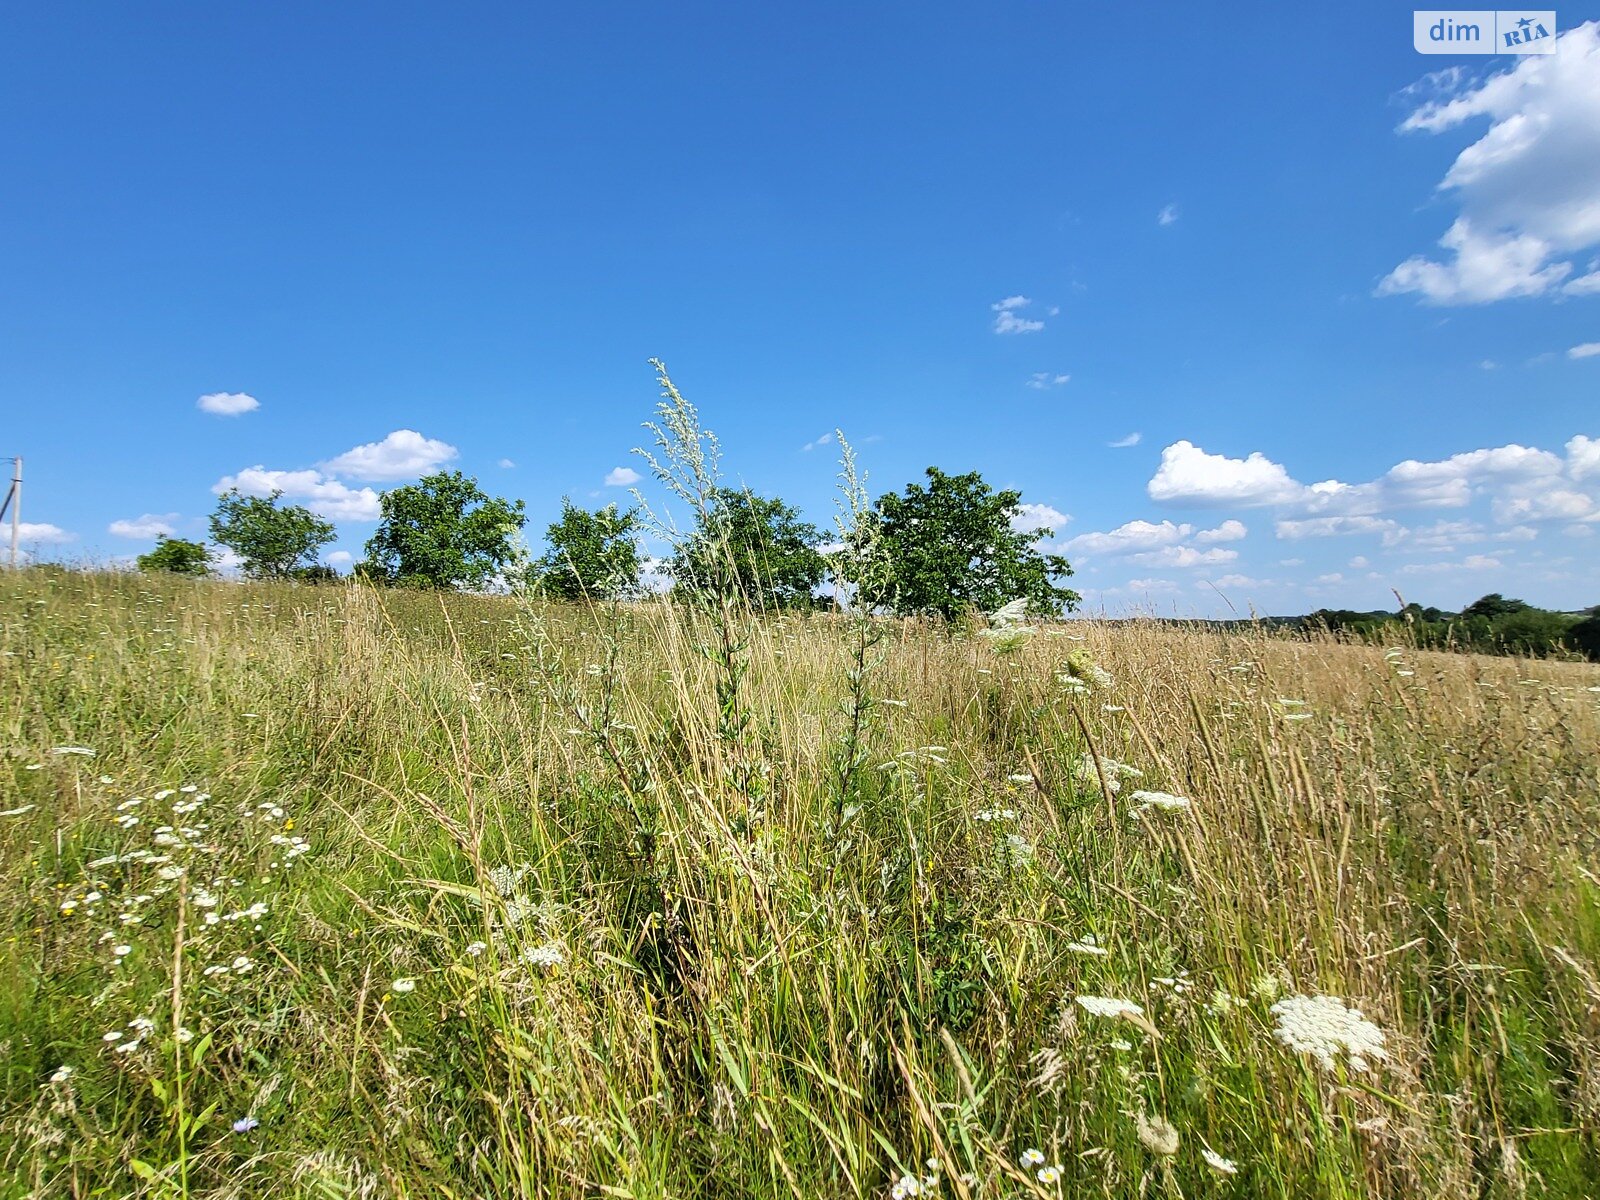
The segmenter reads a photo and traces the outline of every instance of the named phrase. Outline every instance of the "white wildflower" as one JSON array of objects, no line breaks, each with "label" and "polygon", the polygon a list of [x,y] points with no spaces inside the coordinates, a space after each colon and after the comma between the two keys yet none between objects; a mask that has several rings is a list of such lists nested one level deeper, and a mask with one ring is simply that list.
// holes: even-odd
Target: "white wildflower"
[{"label": "white wildflower", "polygon": [[1339,997],[1294,995],[1274,1003],[1270,1010],[1277,1020],[1274,1036],[1293,1051],[1310,1054],[1324,1070],[1333,1070],[1342,1054],[1353,1071],[1367,1071],[1370,1061],[1387,1059],[1383,1030],[1364,1018],[1358,1009],[1346,1006]]},{"label": "white wildflower", "polygon": [[1024,1149],[1020,1157],[1021,1164],[1026,1168],[1035,1168],[1043,1165],[1045,1160],[1042,1152],[1035,1148]]},{"label": "white wildflower", "polygon": [[1141,1143],[1152,1153],[1163,1156],[1170,1156],[1177,1153],[1180,1139],[1177,1129],[1163,1117],[1140,1114],[1137,1118],[1136,1125],[1137,1135]]},{"label": "white wildflower", "polygon": [[1137,806],[1133,811],[1134,817],[1151,810],[1170,812],[1181,811],[1192,807],[1192,803],[1189,799],[1161,791],[1152,791],[1140,790],[1132,793],[1130,798]]},{"label": "white wildflower", "polygon": [[393,980],[390,986],[390,990],[396,994],[407,994],[415,990],[416,984],[416,980],[409,978],[398,978]]},{"label": "white wildflower", "polygon": [[1091,995],[1079,995],[1074,998],[1077,1004],[1091,1014],[1110,1018],[1129,1017],[1144,1017],[1144,1009],[1137,1003],[1124,999]]},{"label": "white wildflower", "polygon": [[1237,1173],[1237,1163],[1209,1149],[1203,1149],[1201,1156],[1208,1167],[1223,1175],[1233,1175]]},{"label": "white wildflower", "polygon": [[559,942],[553,941],[535,947],[530,947],[523,952],[522,958],[528,965],[550,968],[563,965],[567,960],[565,950]]}]

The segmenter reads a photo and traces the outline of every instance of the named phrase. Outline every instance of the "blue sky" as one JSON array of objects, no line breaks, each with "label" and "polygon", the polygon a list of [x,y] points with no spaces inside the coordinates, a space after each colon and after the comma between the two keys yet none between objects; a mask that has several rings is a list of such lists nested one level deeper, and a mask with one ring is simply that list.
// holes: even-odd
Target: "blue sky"
[{"label": "blue sky", "polygon": [[534,541],[567,495],[587,504],[629,498],[605,479],[629,459],[656,397],[648,358],[659,355],[724,444],[729,475],[829,522],[835,462],[818,437],[839,426],[859,445],[875,491],[901,488],[929,466],[981,472],[1048,510],[1090,605],[1202,614],[1392,605],[1391,594],[1452,608],[1494,589],[1557,608],[1600,604],[1600,25],[1600,4],[1561,9],[1555,56],[1428,58],[1413,51],[1410,9],[1388,4],[1230,6],[1224,16],[1163,5],[624,6],[13,4],[0,25],[0,454],[26,456],[25,538],[40,557],[106,560],[147,550],[157,528],[198,534],[224,480],[271,486],[339,519],[339,551],[359,557],[376,491],[444,463],[528,504]]}]

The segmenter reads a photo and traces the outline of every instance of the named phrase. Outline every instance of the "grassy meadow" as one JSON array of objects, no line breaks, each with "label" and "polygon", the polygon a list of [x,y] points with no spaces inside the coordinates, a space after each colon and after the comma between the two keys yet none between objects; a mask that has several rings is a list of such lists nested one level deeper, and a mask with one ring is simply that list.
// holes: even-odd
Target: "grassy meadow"
[{"label": "grassy meadow", "polygon": [[173,580],[37,568],[0,576],[0,1197],[420,1197],[1587,1197],[1600,1184],[1600,668],[1270,636],[1077,621],[1002,640],[910,622],[637,605],[562,607],[498,598]]}]

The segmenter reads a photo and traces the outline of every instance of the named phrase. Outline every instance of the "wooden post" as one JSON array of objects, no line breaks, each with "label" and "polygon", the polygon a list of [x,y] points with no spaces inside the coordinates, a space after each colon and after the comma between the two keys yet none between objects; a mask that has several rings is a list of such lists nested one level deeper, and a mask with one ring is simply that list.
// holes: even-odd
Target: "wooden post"
[{"label": "wooden post", "polygon": [[20,526],[20,508],[22,485],[22,474],[23,460],[20,455],[13,459],[14,468],[8,500],[11,513],[10,564],[13,569],[17,567],[19,548]]}]

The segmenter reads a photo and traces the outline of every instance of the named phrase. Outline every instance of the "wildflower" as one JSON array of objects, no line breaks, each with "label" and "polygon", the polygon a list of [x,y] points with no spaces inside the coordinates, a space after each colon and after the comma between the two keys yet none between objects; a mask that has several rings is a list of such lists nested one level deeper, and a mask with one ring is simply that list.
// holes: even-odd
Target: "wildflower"
[{"label": "wildflower", "polygon": [[389,989],[396,994],[407,994],[415,990],[416,984],[416,980],[409,978],[399,978],[392,981]]},{"label": "wildflower", "polygon": [[1177,1152],[1179,1145],[1179,1135],[1177,1129],[1163,1117],[1140,1114],[1137,1119],[1136,1128],[1139,1141],[1152,1153],[1163,1156],[1171,1156]]},{"label": "wildflower", "polygon": [[251,1116],[246,1116],[236,1120],[232,1124],[233,1132],[242,1134],[250,1132],[259,1126],[259,1120]]},{"label": "wildflower", "polygon": [[891,1187],[890,1194],[893,1200],[903,1200],[921,1195],[922,1189],[920,1182],[916,1177],[906,1173]]},{"label": "wildflower", "polygon": [[1347,1058],[1350,1069],[1360,1072],[1368,1070],[1370,1060],[1387,1058],[1383,1030],[1363,1017],[1358,1009],[1346,1006],[1339,997],[1295,995],[1274,1003],[1270,1010],[1277,1020],[1274,1036],[1291,1050],[1312,1055],[1324,1070],[1333,1070],[1341,1053]]},{"label": "wildflower", "polygon": [[61,1065],[51,1074],[49,1082],[56,1084],[64,1083],[71,1077],[74,1072],[74,1068],[68,1065]]},{"label": "wildflower", "polygon": [[1090,995],[1077,995],[1074,1000],[1090,1014],[1111,1018],[1136,1017],[1144,1017],[1144,1009],[1139,1004],[1123,999]]},{"label": "wildflower", "polygon": [[121,1040],[125,1032],[121,1029],[113,1031],[109,1031],[102,1035],[102,1041],[106,1043],[113,1043]]},{"label": "wildflower", "polygon": [[466,946],[465,951],[469,956],[476,957],[481,956],[487,947],[485,942],[481,941],[474,941]]},{"label": "wildflower", "polygon": [[565,951],[559,942],[553,941],[526,949],[522,954],[523,961],[531,965],[549,968],[563,965],[567,961]]},{"label": "wildflower", "polygon": [[131,945],[125,943],[113,946],[113,953],[119,960],[131,953],[132,949]]},{"label": "wildflower", "polygon": [[1051,1165],[1040,1168],[1035,1175],[1039,1183],[1046,1185],[1056,1184],[1060,1181],[1062,1174],[1061,1168],[1057,1165]]},{"label": "wildflower", "polygon": [[1043,1155],[1037,1148],[1030,1148],[1023,1151],[1020,1157],[1021,1164],[1028,1169],[1042,1166],[1045,1160]]},{"label": "wildflower", "polygon": [[1065,947],[1068,951],[1095,956],[1104,956],[1109,953],[1106,949],[1098,944],[1096,937],[1092,934],[1088,934],[1078,941],[1070,943]]},{"label": "wildflower", "polygon": [[1131,798],[1138,806],[1132,811],[1135,818],[1142,813],[1153,809],[1168,812],[1180,811],[1192,807],[1192,803],[1189,799],[1164,792],[1139,790],[1132,793]]},{"label": "wildflower", "polygon": [[1233,1175],[1237,1173],[1237,1163],[1209,1149],[1203,1149],[1201,1156],[1206,1165],[1220,1174],[1227,1175]]},{"label": "wildflower", "polygon": [[1033,860],[1034,853],[1033,848],[1029,842],[1021,836],[1013,833],[1006,836],[1005,842],[1007,850],[1013,862],[1018,865],[1024,865]]}]

